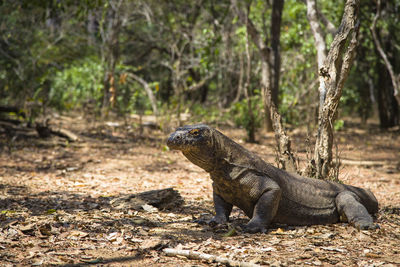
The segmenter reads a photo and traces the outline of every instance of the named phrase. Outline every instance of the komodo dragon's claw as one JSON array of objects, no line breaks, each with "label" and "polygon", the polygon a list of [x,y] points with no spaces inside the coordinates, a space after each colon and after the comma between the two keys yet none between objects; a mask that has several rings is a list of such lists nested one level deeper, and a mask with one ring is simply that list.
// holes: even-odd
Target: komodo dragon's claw
[{"label": "komodo dragon's claw", "polygon": [[380,226],[377,224],[367,222],[359,221],[354,223],[354,227],[358,229],[359,230],[371,230],[380,229]]},{"label": "komodo dragon's claw", "polygon": [[267,233],[268,229],[266,227],[259,225],[254,225],[246,224],[248,225],[243,225],[242,228],[245,233]]}]

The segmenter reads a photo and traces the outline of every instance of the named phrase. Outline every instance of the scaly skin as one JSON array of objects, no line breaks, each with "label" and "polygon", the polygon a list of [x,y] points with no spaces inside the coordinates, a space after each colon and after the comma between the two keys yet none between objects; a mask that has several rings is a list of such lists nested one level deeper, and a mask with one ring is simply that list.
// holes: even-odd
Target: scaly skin
[{"label": "scaly skin", "polygon": [[233,141],[218,131],[206,125],[201,124],[185,126],[177,129],[167,140],[167,145],[172,149],[180,150],[193,163],[207,171],[213,181],[213,196],[216,215],[211,219],[210,224],[218,224],[228,222],[233,204],[243,210],[250,219],[244,230],[250,232],[266,232],[270,223],[276,223],[292,225],[307,225],[336,223],[340,221],[347,221],[360,229],[374,229],[379,227],[373,223],[371,215],[378,211],[378,203],[371,191],[352,186],[321,180],[301,177],[277,168],[265,162],[259,157]]}]

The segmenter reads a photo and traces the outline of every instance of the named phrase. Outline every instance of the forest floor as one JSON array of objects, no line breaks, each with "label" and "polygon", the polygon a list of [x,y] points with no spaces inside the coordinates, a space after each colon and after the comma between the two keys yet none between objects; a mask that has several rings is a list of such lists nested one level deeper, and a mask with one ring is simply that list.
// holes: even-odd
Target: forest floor
[{"label": "forest floor", "polygon": [[[248,219],[241,211],[235,208],[229,225],[214,229],[206,225],[197,223],[197,219],[210,219],[213,213],[211,182],[206,172],[191,163],[179,152],[167,150],[165,140],[170,129],[159,130],[146,127],[141,131],[132,124],[121,121],[95,122],[76,116],[59,116],[52,121],[80,135],[79,142],[68,142],[59,137],[42,139],[33,134],[12,139],[0,132],[0,266],[46,266],[50,265],[71,266],[220,266],[221,264],[205,260],[191,259],[181,256],[167,256],[162,249],[171,248],[193,251],[260,265],[283,266],[400,266],[400,134],[398,130],[382,131],[374,124],[361,128],[358,124],[345,122],[345,128],[337,133],[338,153],[342,161],[339,179],[345,183],[371,189],[380,203],[380,210],[376,219],[381,229],[370,231],[360,231],[345,223],[304,227],[273,226],[267,234],[247,234],[240,231],[240,225],[246,223]],[[136,206],[123,205],[117,207],[112,205],[114,199],[124,200],[131,194],[172,187],[183,197],[184,203],[172,203],[169,209],[157,209],[150,205]],[[258,144],[244,143],[245,130],[220,126],[221,131],[272,164],[275,162],[275,142],[272,134],[258,133]],[[291,133],[297,154],[302,159],[307,158],[306,131],[297,130]]]}]

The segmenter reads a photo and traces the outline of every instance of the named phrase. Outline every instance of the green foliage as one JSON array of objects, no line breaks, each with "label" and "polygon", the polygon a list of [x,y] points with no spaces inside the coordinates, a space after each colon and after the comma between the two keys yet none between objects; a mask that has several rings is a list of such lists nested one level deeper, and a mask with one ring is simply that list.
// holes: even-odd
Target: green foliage
[{"label": "green foliage", "polygon": [[[176,0],[166,1],[122,1],[124,7],[116,11],[117,17],[122,19],[116,42],[111,44],[106,40],[115,24],[109,23],[113,5],[110,0],[86,1],[18,1],[4,0],[0,5],[0,98],[0,103],[40,107],[30,113],[34,117],[46,106],[67,110],[79,107],[90,100],[98,110],[103,102],[105,68],[115,66],[116,103],[115,110],[121,114],[128,113],[150,114],[152,109],[143,85],[123,75],[133,72],[149,83],[164,114],[172,112],[189,110],[197,121],[229,120],[228,116],[233,115],[236,125],[249,129],[251,124],[247,102],[243,100],[233,105],[239,82],[240,73],[245,73],[247,61],[245,53],[246,37],[246,28],[238,19],[229,1],[189,1]],[[318,102],[316,52],[306,13],[306,5],[301,1],[287,0],[284,5],[281,36],[281,71],[278,107],[285,122],[295,125],[302,124],[317,107]],[[348,78],[341,101],[341,114],[349,115],[357,113],[364,117],[369,116],[371,103],[370,84],[379,89],[379,80],[376,71],[381,61],[371,37],[369,28],[375,13],[375,5],[363,0],[361,4],[361,17],[360,42],[355,65]],[[377,26],[383,43],[396,72],[399,73],[400,59],[399,55],[400,27],[398,12],[400,4],[399,0],[392,0],[382,3],[383,12]],[[264,40],[270,40],[271,3],[267,1],[255,0],[251,1],[238,1],[243,11],[250,3],[250,18]],[[338,27],[343,12],[344,2],[320,0],[317,5],[323,15]],[[251,40],[249,46],[251,61],[249,88],[258,88],[260,84],[260,56],[254,44]],[[261,101],[257,92],[252,99],[257,128],[261,122]],[[191,86],[201,83],[207,76],[211,76],[200,89],[188,90]],[[116,62],[107,61],[115,43]],[[333,38],[332,34],[327,34],[326,40],[329,45]],[[232,111],[222,115],[219,107]],[[248,78],[243,75],[242,83]]]},{"label": "green foliage", "polygon": [[103,89],[102,80],[104,75],[103,72],[103,68],[101,62],[95,58],[84,58],[86,59],[76,61],[67,68],[61,71],[55,73],[53,82],[49,94],[50,104],[61,110],[74,108],[76,106],[80,106],[84,103],[91,100],[95,100],[98,105],[100,104],[103,93]]},{"label": "green foliage", "polygon": [[[217,121],[225,118],[223,117],[227,115],[221,113],[220,109],[214,106],[210,106],[206,108],[201,104],[197,103],[193,103],[193,104],[190,109],[190,111],[194,116],[194,121],[205,121],[212,122]],[[189,112],[189,110],[186,111]]]},{"label": "green foliage", "polygon": [[334,129],[335,131],[339,131],[343,129],[344,127],[344,120],[340,119],[339,119],[335,121],[334,124]]}]

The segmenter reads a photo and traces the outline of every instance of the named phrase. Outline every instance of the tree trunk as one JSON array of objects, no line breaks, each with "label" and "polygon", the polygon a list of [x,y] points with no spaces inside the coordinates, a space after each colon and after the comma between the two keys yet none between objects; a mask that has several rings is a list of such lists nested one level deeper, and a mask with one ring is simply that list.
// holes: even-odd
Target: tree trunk
[{"label": "tree trunk", "polygon": [[105,116],[107,114],[110,107],[115,105],[117,90],[117,85],[115,77],[115,68],[117,63],[119,59],[119,36],[121,24],[121,20],[119,12],[121,5],[123,1],[121,0],[117,2],[110,1],[108,10],[106,12],[106,29],[101,29],[101,34],[103,41],[102,54],[102,58],[105,66],[104,67],[103,90],[104,92],[103,97],[102,112],[102,116]]},{"label": "tree trunk", "polygon": [[396,98],[399,105],[400,103],[400,74],[396,75],[394,71],[393,67],[388,58],[385,52],[382,47],[381,43],[376,32],[376,24],[380,16],[381,10],[381,0],[377,0],[377,12],[373,20],[373,22],[370,28],[376,49],[377,49],[381,58],[383,59],[385,67],[387,68],[388,73],[389,73],[393,88],[393,94]]},{"label": "tree trunk", "polygon": [[[316,0],[306,0],[307,10],[307,18],[309,22],[311,30],[313,34],[315,46],[317,51],[317,61],[318,69],[323,68],[326,57],[326,45],[325,38],[323,33],[322,28],[319,22],[318,12]],[[324,104],[326,95],[326,90],[324,78],[321,74],[319,77],[319,97],[320,95],[319,103],[320,113]]]},{"label": "tree trunk", "polygon": [[[280,52],[280,37],[282,16],[282,12],[284,4],[284,1],[280,0],[274,0],[272,5],[271,28],[270,26],[271,47],[272,53],[270,53],[270,64],[271,68],[270,83],[272,101],[278,110],[279,103],[278,99],[279,91],[280,69],[280,59],[281,61]],[[270,132],[274,130],[272,118],[271,113],[268,108],[265,109],[266,117],[265,123],[267,132]],[[265,98],[264,99],[264,103],[266,103]]]},{"label": "tree trunk", "polygon": [[280,0],[274,0],[272,5],[271,26],[270,30],[271,34],[271,47],[272,51],[271,56],[271,63],[272,69],[271,67],[272,75],[271,86],[272,100],[278,109],[279,103],[278,98],[279,92],[280,70],[281,63],[280,48],[280,39],[282,16],[282,12],[284,4],[284,1]]},{"label": "tree trunk", "polygon": [[326,96],[320,110],[318,120],[318,129],[313,161],[311,163],[314,174],[317,178],[327,178],[330,173],[332,165],[333,128],[339,102],[344,84],[355,56],[355,52],[358,42],[357,38],[359,27],[358,15],[359,5],[359,0],[348,0],[345,6],[344,13],[339,30],[334,39],[326,59],[324,63],[324,67],[320,69],[319,73],[322,86],[326,88]]},{"label": "tree trunk", "polygon": [[376,87],[378,107],[380,123],[380,128],[389,128],[394,126],[399,125],[400,121],[399,114],[399,106],[394,96],[393,92],[393,88],[392,84],[390,80],[390,76],[386,68],[381,64],[377,64],[377,69],[376,71],[378,75],[378,82]]},{"label": "tree trunk", "polygon": [[255,118],[254,113],[252,109],[252,95],[250,87],[251,65],[251,59],[249,47],[249,41],[248,34],[247,30],[245,36],[246,40],[246,44],[245,47],[247,64],[246,65],[246,81],[244,87],[244,91],[247,102],[248,108],[249,125],[246,126],[247,133],[248,137],[248,141],[252,143],[255,143],[255,133],[256,129],[255,124]]}]

